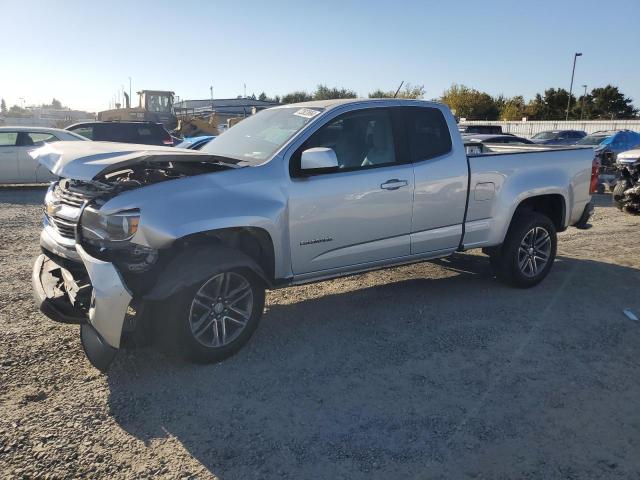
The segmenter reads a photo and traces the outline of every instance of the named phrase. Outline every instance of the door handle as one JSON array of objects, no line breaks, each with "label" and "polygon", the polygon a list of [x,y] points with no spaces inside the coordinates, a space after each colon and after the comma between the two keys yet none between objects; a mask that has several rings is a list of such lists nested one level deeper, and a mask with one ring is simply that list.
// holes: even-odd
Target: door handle
[{"label": "door handle", "polygon": [[391,179],[380,185],[381,190],[382,189],[389,190],[396,190],[400,188],[408,185],[408,181],[404,180],[395,179]]}]

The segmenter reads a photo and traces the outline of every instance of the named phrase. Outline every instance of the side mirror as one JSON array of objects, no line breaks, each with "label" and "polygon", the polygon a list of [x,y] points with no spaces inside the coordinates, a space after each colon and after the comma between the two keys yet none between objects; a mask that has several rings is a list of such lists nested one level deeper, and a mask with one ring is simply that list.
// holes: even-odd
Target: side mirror
[{"label": "side mirror", "polygon": [[330,171],[338,169],[339,166],[336,154],[333,149],[322,147],[314,147],[303,151],[301,155],[301,168],[302,172],[315,172]]}]

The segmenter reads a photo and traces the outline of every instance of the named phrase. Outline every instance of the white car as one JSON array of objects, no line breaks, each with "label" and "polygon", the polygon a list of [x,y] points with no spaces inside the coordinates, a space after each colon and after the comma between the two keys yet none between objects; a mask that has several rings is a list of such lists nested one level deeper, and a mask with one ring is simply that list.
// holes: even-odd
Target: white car
[{"label": "white car", "polygon": [[58,178],[46,169],[40,166],[37,161],[30,156],[29,152],[47,143],[59,141],[87,141],[87,139],[75,133],[55,128],[22,126],[14,127],[0,127],[0,184],[35,183],[46,183]]}]

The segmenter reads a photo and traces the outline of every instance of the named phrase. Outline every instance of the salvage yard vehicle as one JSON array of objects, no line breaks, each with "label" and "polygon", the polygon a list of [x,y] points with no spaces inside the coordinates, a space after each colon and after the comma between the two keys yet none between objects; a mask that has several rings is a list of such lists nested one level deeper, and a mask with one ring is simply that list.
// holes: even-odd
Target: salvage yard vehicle
[{"label": "salvage yard vehicle", "polygon": [[550,130],[536,133],[531,139],[535,144],[554,145],[571,145],[575,143],[586,136],[586,132],[578,130]]},{"label": "salvage yard vehicle", "polygon": [[471,142],[495,144],[534,144],[534,142],[530,140],[525,138],[507,134],[498,135],[484,134],[463,134],[462,136],[463,140],[467,142]]},{"label": "salvage yard vehicle", "polygon": [[199,150],[212,140],[216,138],[216,136],[210,135],[204,135],[200,136],[192,137],[187,137],[183,138],[180,142],[175,145],[176,148],[181,148],[193,150]]},{"label": "salvage yard vehicle", "polygon": [[618,172],[618,178],[612,194],[613,201],[617,208],[631,214],[640,215],[640,148],[619,153],[616,160],[616,165]]},{"label": "salvage yard vehicle", "polygon": [[453,116],[446,106],[432,102],[396,99],[320,101],[280,106],[257,113],[220,135],[197,152],[179,149],[99,143],[62,143],[43,147],[34,155],[61,179],[46,193],[44,225],[40,240],[43,252],[33,267],[33,287],[40,311],[55,321],[80,324],[84,350],[92,364],[105,372],[121,344],[124,332],[148,332],[195,362],[215,362],[230,356],[249,340],[263,312],[265,289],[301,284],[387,267],[445,257],[459,251],[483,248],[498,278],[517,287],[533,287],[548,275],[556,255],[556,233],[582,221],[592,213],[590,186],[597,175],[592,148],[562,148],[551,150],[535,145],[499,146],[503,150],[468,156]]},{"label": "salvage yard vehicle", "polygon": [[47,183],[57,178],[28,154],[46,143],[61,141],[86,141],[86,139],[74,133],[54,128],[27,126],[19,126],[9,127],[0,127],[0,184],[14,184]]},{"label": "salvage yard vehicle", "polygon": [[610,131],[598,131],[590,134],[576,142],[576,145],[590,145],[594,147],[596,155],[600,159],[602,167],[607,171],[615,169],[615,161],[618,154],[624,151],[640,146],[640,133],[629,130],[614,130]]},{"label": "salvage yard vehicle", "polygon": [[97,122],[87,122],[75,124],[68,127],[65,129],[76,133],[90,140],[124,143],[130,143],[150,145],[163,145],[172,146],[174,142],[173,138],[169,132],[159,123],[142,121],[99,121]]}]

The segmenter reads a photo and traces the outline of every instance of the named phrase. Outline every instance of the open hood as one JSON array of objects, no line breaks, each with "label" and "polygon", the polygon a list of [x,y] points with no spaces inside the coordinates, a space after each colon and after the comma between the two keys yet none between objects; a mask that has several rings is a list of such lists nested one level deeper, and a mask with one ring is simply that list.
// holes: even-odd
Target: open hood
[{"label": "open hood", "polygon": [[[101,175],[141,162],[213,162],[220,163],[219,157],[212,156],[201,152],[170,147],[121,143],[88,141],[84,142],[67,141],[47,144],[31,152],[30,155],[55,175],[76,180],[90,181]],[[236,162],[228,159],[231,164]]]}]

